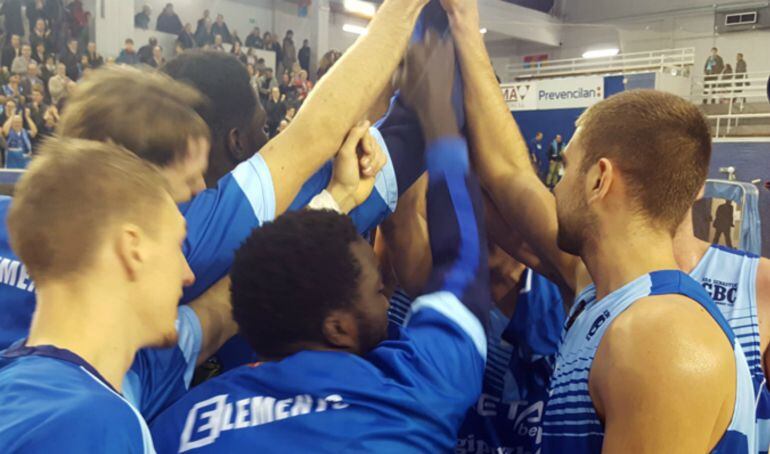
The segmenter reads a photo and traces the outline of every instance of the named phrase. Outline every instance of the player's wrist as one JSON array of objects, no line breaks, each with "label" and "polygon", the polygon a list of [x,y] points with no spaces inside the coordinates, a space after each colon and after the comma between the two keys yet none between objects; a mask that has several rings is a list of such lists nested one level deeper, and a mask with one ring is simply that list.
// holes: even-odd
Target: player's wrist
[{"label": "player's wrist", "polygon": [[346,214],[350,212],[355,206],[355,190],[351,190],[343,185],[337,184],[332,182],[327,188],[326,190],[339,208],[339,211]]}]

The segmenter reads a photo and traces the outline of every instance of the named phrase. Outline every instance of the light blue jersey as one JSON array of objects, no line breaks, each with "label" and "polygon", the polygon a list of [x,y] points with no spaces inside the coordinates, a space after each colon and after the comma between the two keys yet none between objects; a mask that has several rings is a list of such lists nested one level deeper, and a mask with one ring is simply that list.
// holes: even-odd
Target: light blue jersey
[{"label": "light blue jersey", "polygon": [[615,319],[638,300],[651,296],[673,294],[683,295],[699,303],[716,321],[733,346],[735,356],[737,388],[732,420],[724,435],[714,449],[713,453],[753,453],[755,448],[754,425],[754,390],[747,362],[739,343],[726,321],[708,295],[698,283],[681,271],[659,271],[641,277],[597,301],[595,288],[592,284],[578,296],[564,329],[558,353],[543,424],[543,454],[567,452],[576,454],[601,453],[604,436],[604,425],[600,422],[589,393],[589,375],[595,355],[605,332]]},{"label": "light blue jersey", "polygon": [[757,273],[760,257],[752,254],[714,245],[709,249],[696,267],[690,274],[695,280],[699,282],[710,295],[734,332],[745,354],[755,387],[757,408],[756,409],[757,424],[756,439],[758,453],[766,454],[770,443],[770,391],[767,386],[761,363],[760,337],[757,313],[757,294],[756,289]]}]

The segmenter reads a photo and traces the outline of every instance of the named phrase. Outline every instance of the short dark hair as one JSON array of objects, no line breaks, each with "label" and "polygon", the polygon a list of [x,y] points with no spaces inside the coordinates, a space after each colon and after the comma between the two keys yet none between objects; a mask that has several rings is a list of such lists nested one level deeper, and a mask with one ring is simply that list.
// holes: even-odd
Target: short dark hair
[{"label": "short dark hair", "polygon": [[718,51],[718,48],[717,47],[713,47],[712,46],[711,51]]},{"label": "short dark hair", "polygon": [[128,39],[125,39],[124,44],[134,44],[134,40],[130,38],[126,38]]},{"label": "short dark hair", "polygon": [[323,322],[332,310],[351,308],[357,298],[361,267],[351,251],[351,245],[361,239],[350,218],[331,211],[306,211],[283,214],[275,221],[255,230],[236,253],[231,272],[233,316],[242,334],[257,353],[266,358],[280,358],[293,354],[301,343],[324,343]]},{"label": "short dark hair", "polygon": [[174,79],[191,85],[210,99],[208,105],[198,111],[211,130],[212,140],[216,143],[222,143],[232,128],[244,129],[251,123],[256,111],[258,101],[250,83],[249,75],[245,67],[233,54],[214,51],[194,50],[179,55],[167,63],[161,70]]},{"label": "short dark hair", "polygon": [[674,232],[692,205],[707,176],[711,154],[711,134],[707,121],[697,106],[675,95],[653,90],[633,90],[612,96],[588,109],[579,119],[577,124],[581,129],[581,146],[585,150],[581,169],[585,172],[601,158],[610,159],[623,175],[628,178],[629,189],[640,210],[657,226]]}]

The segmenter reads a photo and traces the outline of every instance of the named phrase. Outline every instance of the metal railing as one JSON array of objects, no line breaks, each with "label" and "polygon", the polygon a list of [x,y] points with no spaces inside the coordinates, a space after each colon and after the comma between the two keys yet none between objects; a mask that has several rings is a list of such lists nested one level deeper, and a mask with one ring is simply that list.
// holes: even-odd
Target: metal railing
[{"label": "metal railing", "polygon": [[[754,126],[766,126],[767,131],[764,135],[770,134],[770,112],[744,112],[746,105],[752,103],[756,106],[765,106],[767,102],[767,84],[770,77],[770,71],[758,71],[756,72],[718,76],[700,76],[693,79],[690,100],[696,104],[713,105],[727,105],[727,112],[723,114],[707,114],[707,118],[716,122],[714,133],[715,138],[730,136],[742,122],[745,126],[746,120],[751,121]],[[753,106],[751,110],[757,110]]]},{"label": "metal railing", "polygon": [[620,54],[616,56],[592,59],[579,58],[575,59],[554,60],[521,64],[512,64],[507,66],[508,73],[517,80],[548,78],[593,74],[605,74],[630,73],[651,70],[657,71],[676,70],[687,72],[695,63],[695,48],[681,48],[675,49]]},{"label": "metal railing", "polygon": [[740,120],[745,119],[768,119],[767,124],[770,128],[770,113],[753,113],[749,114],[731,113],[732,114],[714,115],[708,115],[707,118],[716,121],[716,126],[714,132],[714,137],[717,138],[725,137],[729,136],[733,129],[740,125]]}]

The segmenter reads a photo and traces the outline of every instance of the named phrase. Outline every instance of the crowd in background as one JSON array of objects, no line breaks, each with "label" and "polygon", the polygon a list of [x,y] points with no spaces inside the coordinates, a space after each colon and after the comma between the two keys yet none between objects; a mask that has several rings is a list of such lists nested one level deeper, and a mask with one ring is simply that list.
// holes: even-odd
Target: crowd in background
[{"label": "crowd in background", "polygon": [[100,66],[106,62],[97,51],[95,43],[89,41],[89,12],[85,11],[81,0],[64,1],[60,0],[5,0],[0,8],[0,13],[3,17],[2,51],[0,57],[0,114],[2,156],[3,166],[10,168],[24,168],[40,140],[52,133],[59,119],[59,112],[70,89],[89,70]]},{"label": "crowd in background", "polygon": [[[733,80],[740,80],[746,78],[747,70],[747,63],[742,52],[737,54],[735,68],[729,63],[725,64],[724,60],[719,54],[718,48],[714,47],[711,52],[704,65],[704,71],[705,79],[703,104],[710,102],[714,104],[718,102],[723,103],[732,103],[737,101],[738,97],[732,95],[742,93],[740,89],[733,90]],[[745,84],[741,82],[736,82],[734,87],[741,87]],[[749,85],[748,81],[745,85]]]}]

